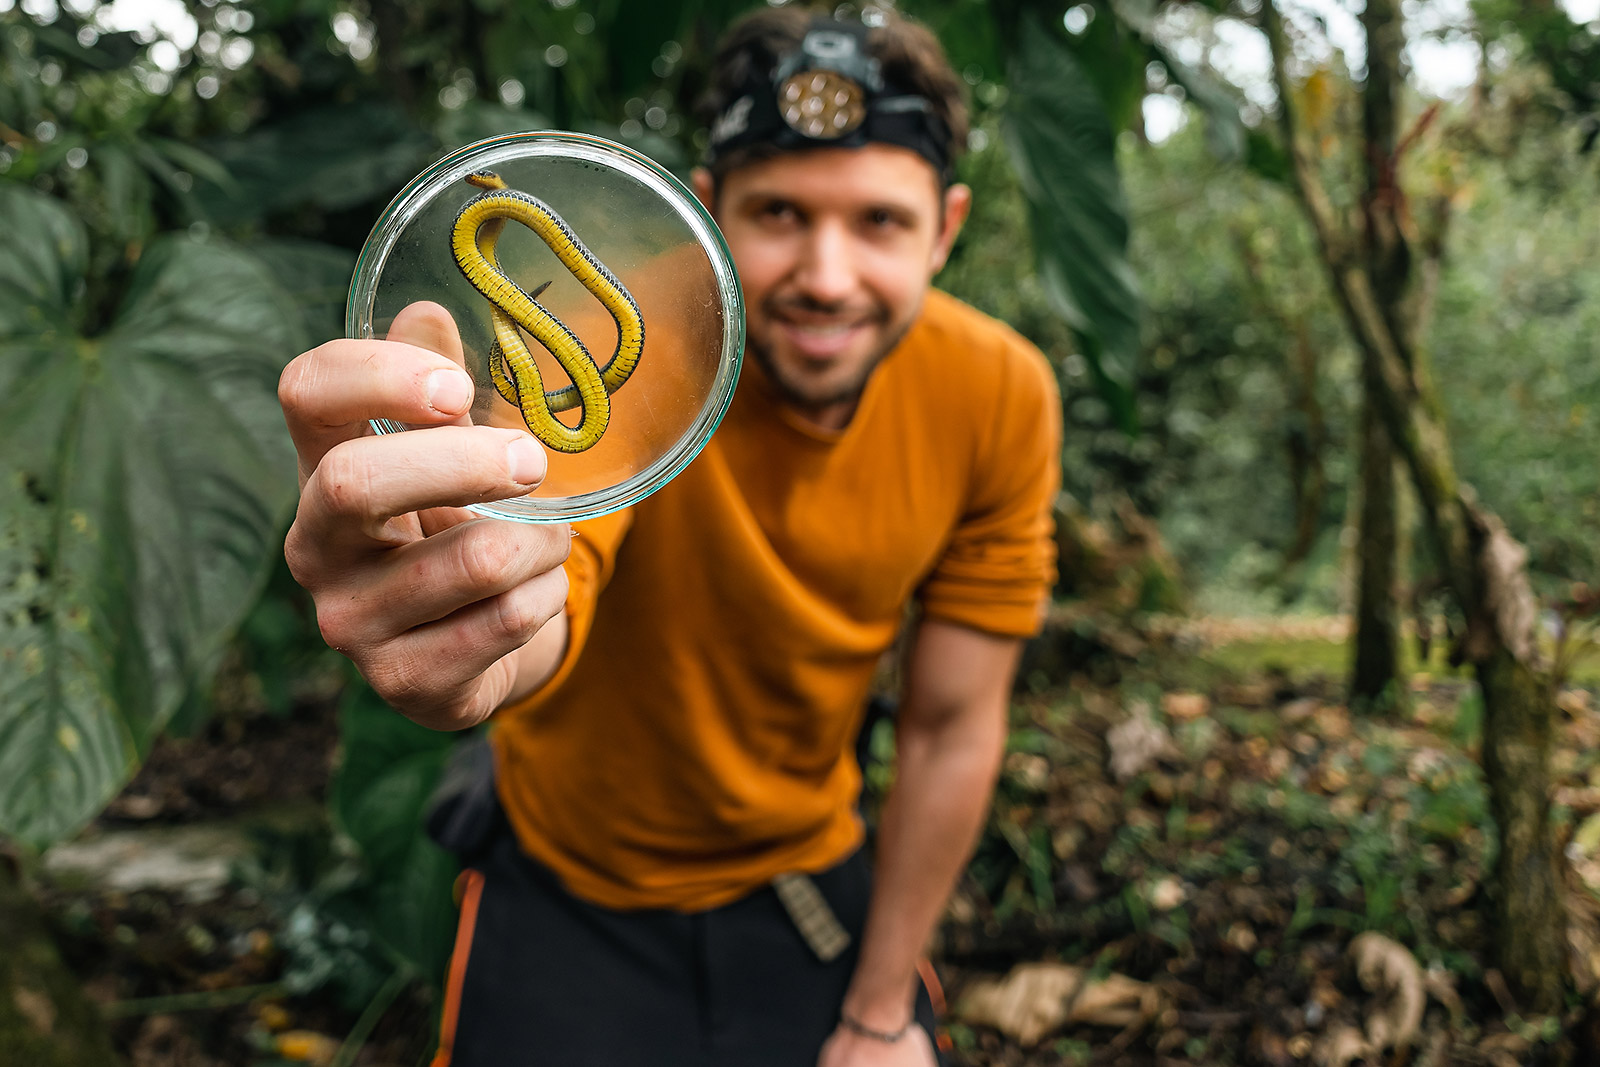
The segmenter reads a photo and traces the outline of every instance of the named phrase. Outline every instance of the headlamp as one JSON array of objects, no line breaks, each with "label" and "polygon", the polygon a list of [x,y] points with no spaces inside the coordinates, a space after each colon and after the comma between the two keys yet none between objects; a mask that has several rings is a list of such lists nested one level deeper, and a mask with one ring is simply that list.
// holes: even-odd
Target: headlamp
[{"label": "headlamp", "polygon": [[906,147],[928,159],[945,181],[950,180],[949,131],[929,100],[886,83],[878,60],[867,49],[867,28],[860,23],[821,18],[813,22],[796,50],[781,58],[771,72],[753,72],[738,96],[713,122],[708,150],[710,166],[733,151],[763,143],[784,150],[812,147],[856,147],[875,142]]}]

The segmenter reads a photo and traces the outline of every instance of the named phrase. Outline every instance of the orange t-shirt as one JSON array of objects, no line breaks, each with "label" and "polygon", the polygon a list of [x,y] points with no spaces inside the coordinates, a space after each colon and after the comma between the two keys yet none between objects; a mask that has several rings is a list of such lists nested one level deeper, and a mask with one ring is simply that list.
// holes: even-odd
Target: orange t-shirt
[{"label": "orange t-shirt", "polygon": [[607,907],[700,910],[734,900],[783,872],[824,870],[855,849],[863,835],[855,809],[860,783],[853,745],[877,663],[896,638],[907,602],[916,599],[924,615],[1000,635],[1027,636],[1038,630],[1055,568],[1050,508],[1059,486],[1060,408],[1055,379],[1043,356],[1013,330],[934,290],[910,332],[873,373],[849,426],[831,434],[811,427],[777,402],[760,368],[749,362],[726,418],[703,452],[671,484],[627,511],[581,524],[568,562],[570,646],[553,680],[534,696],[500,713],[493,734],[501,799],[523,847],[578,896]]}]

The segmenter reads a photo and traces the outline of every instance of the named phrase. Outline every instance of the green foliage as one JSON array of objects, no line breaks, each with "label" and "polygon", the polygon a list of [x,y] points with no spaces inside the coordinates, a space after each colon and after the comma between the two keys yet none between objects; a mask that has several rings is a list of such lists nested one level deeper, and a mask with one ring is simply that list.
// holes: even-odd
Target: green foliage
[{"label": "green foliage", "polygon": [[363,915],[368,926],[396,956],[408,962],[417,973],[437,982],[443,976],[453,933],[454,907],[450,890],[458,869],[457,861],[424,836],[421,816],[457,735],[429,731],[397,715],[364,686],[353,687],[341,711],[341,762],[333,788],[332,807],[335,824],[359,846],[363,877],[345,893],[344,901]]},{"label": "green foliage", "polygon": [[246,134],[217,141],[214,150],[231,179],[226,187],[211,186],[204,200],[208,215],[226,226],[258,221],[276,213],[307,207],[330,213],[386,199],[409,179],[436,148],[436,143],[395,106],[373,101],[312,108],[254,128]]},{"label": "green foliage", "polygon": [[1247,789],[1248,802],[1264,812],[1280,811],[1287,825],[1295,831],[1336,837],[1344,842],[1330,867],[1319,876],[1319,882],[1338,899],[1360,902],[1359,914],[1312,907],[1312,894],[1305,891],[1291,927],[1296,933],[1317,922],[1376,931],[1429,948],[1432,934],[1419,906],[1424,883],[1450,877],[1450,855],[1462,856],[1475,870],[1487,870],[1492,862],[1494,827],[1488,811],[1488,795],[1480,767],[1463,753],[1439,749],[1412,751],[1410,768],[1401,768],[1403,739],[1386,740],[1381,731],[1369,740],[1362,759],[1363,771],[1385,785],[1382,798],[1353,813],[1338,811],[1331,798],[1283,783],[1275,789]]},{"label": "green foliage", "polygon": [[1585,152],[1593,144],[1600,127],[1600,38],[1591,28],[1575,22],[1560,3],[1527,3],[1516,0],[1473,0],[1474,13],[1484,29],[1484,37],[1491,42],[1522,44],[1548,73],[1554,86],[1563,95],[1562,110],[1580,119],[1584,132]]},{"label": "green foliage", "polygon": [[1009,101],[1005,116],[1006,143],[1026,199],[1041,280],[1053,306],[1072,327],[1084,355],[1126,429],[1133,428],[1132,392],[1138,349],[1139,303],[1137,283],[1126,258],[1128,235],[1127,209],[1115,160],[1115,130],[1100,97],[1075,56],[1042,27],[1025,23],[1019,45],[1008,70]]},{"label": "green foliage", "polygon": [[1600,546],[1592,532],[1600,526],[1600,472],[1593,461],[1593,443],[1600,428],[1600,366],[1593,357],[1593,339],[1600,330],[1600,281],[1591,267],[1600,251],[1600,211],[1591,192],[1596,162],[1574,158],[1570,152],[1563,162],[1567,180],[1557,189],[1515,186],[1497,167],[1473,167],[1469,172],[1471,199],[1460,212],[1451,236],[1453,254],[1441,280],[1436,323],[1431,339],[1436,375],[1450,385],[1443,397],[1461,474],[1530,549],[1530,571],[1545,593],[1600,573]]},{"label": "green foliage", "polygon": [[[1327,534],[1338,527],[1346,507],[1348,421],[1356,362],[1323,285],[1310,233],[1285,191],[1267,178],[1215,160],[1196,129],[1183,129],[1161,145],[1136,147],[1121,156],[1136,224],[1131,255],[1146,295],[1141,407],[1152,446],[1148,452],[1130,451],[1113,467],[1140,508],[1158,517],[1164,537],[1190,577],[1205,589],[1200,605],[1230,614],[1257,614],[1294,599],[1323,612],[1335,607],[1337,551]],[[1298,575],[1285,575],[1283,563],[1295,533],[1296,451],[1321,463],[1329,482],[1315,516],[1323,537]],[[1297,397],[1304,386],[1303,360],[1316,371],[1310,392],[1325,415],[1320,441]]]},{"label": "green foliage", "polygon": [[122,301],[104,332],[84,337],[87,233],[60,203],[11,185],[0,185],[0,216],[8,220],[8,241],[0,252],[0,445],[8,461],[0,491],[0,563],[5,601],[0,627],[0,782],[0,831],[39,844],[75,831],[121,786],[194,680],[209,671],[259,585],[293,489],[292,458],[275,404],[276,374],[302,340],[294,310],[258,263],[223,242],[172,236],[154,243],[133,267]]}]

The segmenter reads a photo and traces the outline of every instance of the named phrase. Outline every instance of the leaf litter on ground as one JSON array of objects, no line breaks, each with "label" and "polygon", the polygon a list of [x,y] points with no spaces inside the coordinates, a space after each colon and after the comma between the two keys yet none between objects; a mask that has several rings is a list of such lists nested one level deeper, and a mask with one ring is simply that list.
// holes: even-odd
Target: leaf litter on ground
[{"label": "leaf litter on ground", "polygon": [[[1525,1019],[1496,995],[1480,913],[1494,838],[1476,749],[1481,709],[1469,680],[1444,674],[1416,675],[1405,711],[1361,714],[1343,706],[1340,681],[1261,666],[1244,672],[1189,663],[1154,639],[1151,653],[1112,686],[1087,681],[1018,697],[1011,748],[985,834],[937,939],[935,956],[952,986],[954,1062],[967,1065],[1156,1064],[1426,1063],[1435,1065],[1539,1062],[1558,1047],[1569,1020]],[[1556,815],[1572,828],[1600,812],[1600,714],[1589,691],[1571,687],[1562,694]],[[1600,973],[1600,818],[1570,838],[1574,954]],[[1131,991],[1148,991],[1162,1009],[1096,1021],[1074,1012],[1084,975],[1143,1004]],[[1319,622],[1307,632],[1335,636],[1333,623]]]}]

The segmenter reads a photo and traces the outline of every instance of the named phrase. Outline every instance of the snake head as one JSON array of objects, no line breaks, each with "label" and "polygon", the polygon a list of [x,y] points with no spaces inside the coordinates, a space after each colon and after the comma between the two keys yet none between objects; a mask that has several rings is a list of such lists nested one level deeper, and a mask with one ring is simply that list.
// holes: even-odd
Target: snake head
[{"label": "snake head", "polygon": [[474,186],[487,190],[502,190],[507,188],[506,183],[494,172],[485,170],[471,173],[466,176],[465,181]]}]

